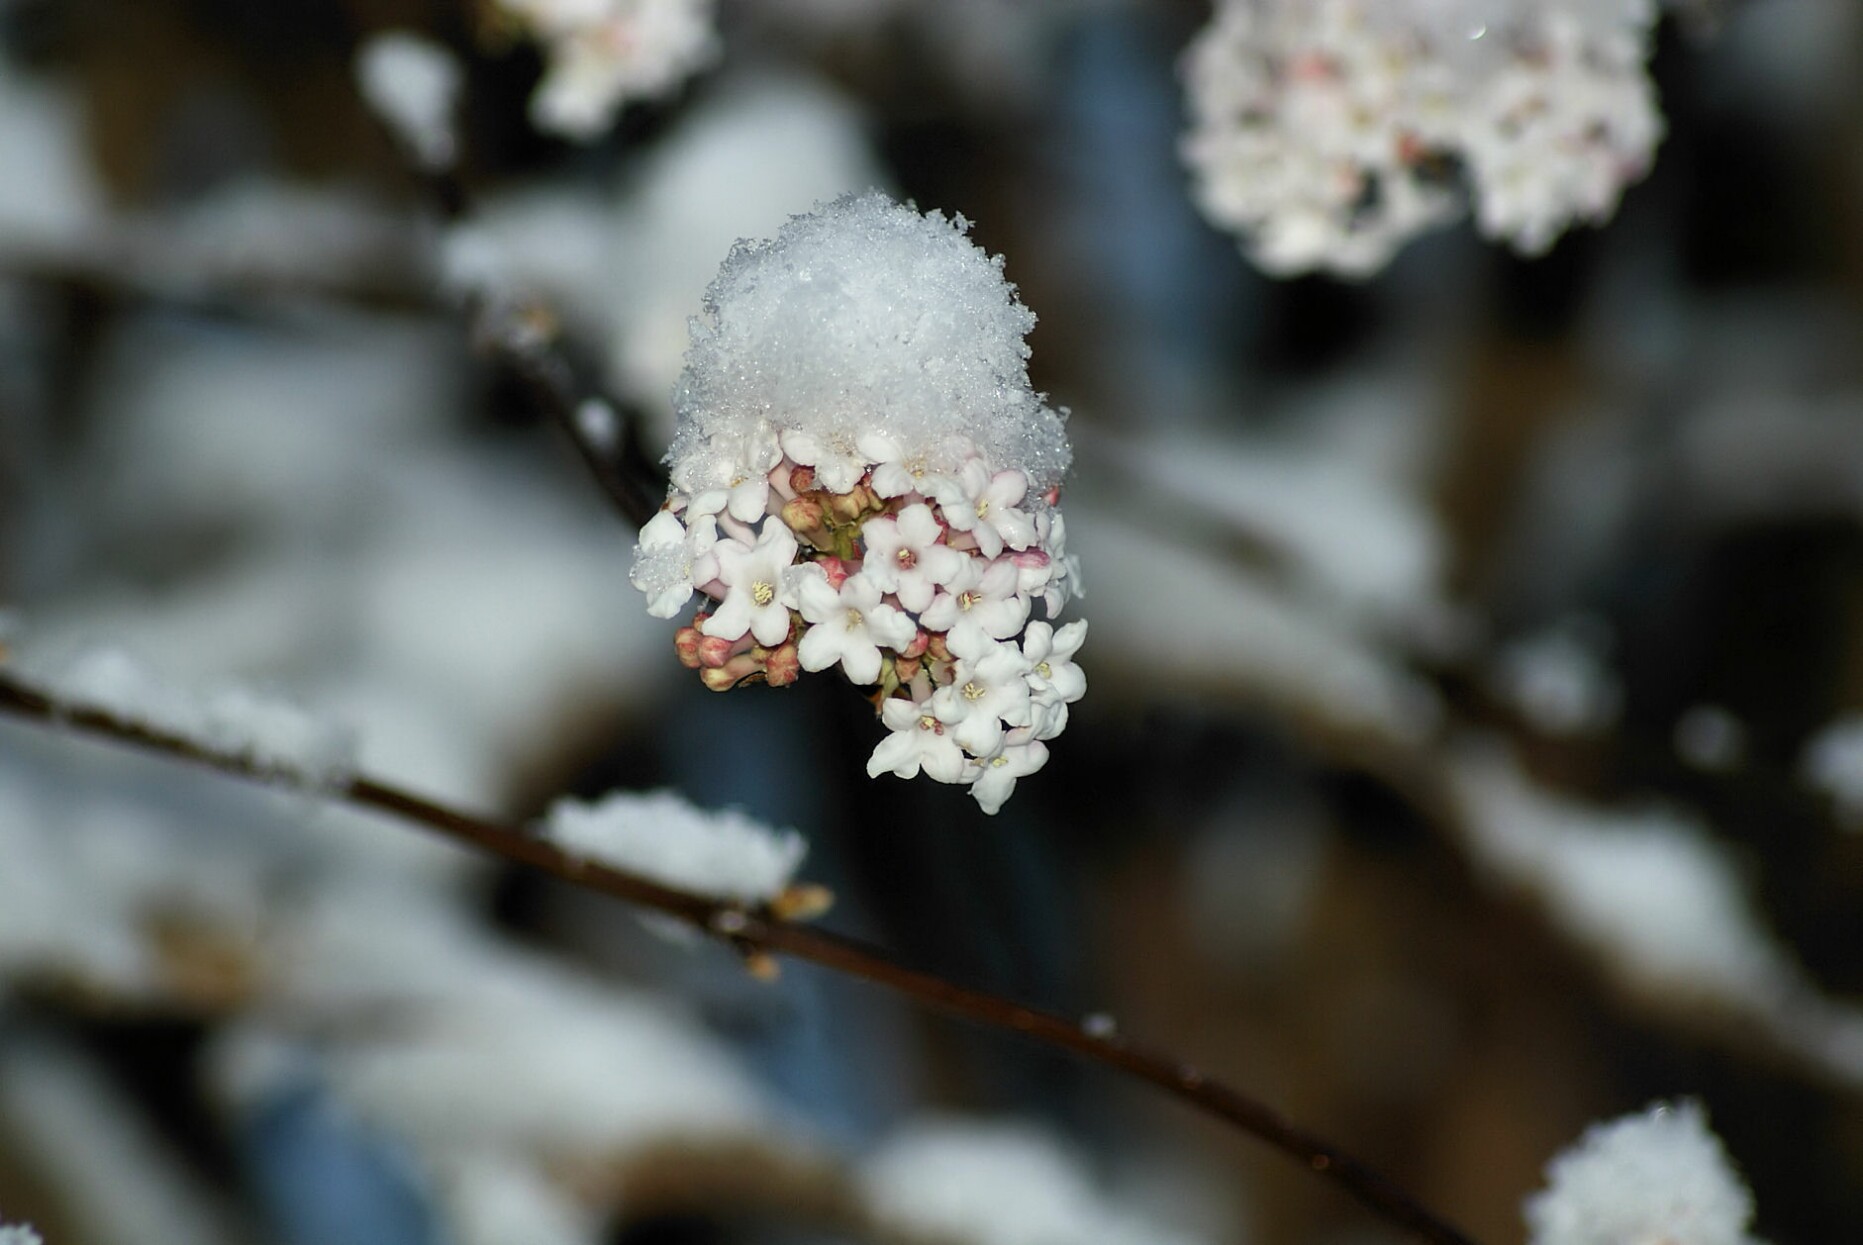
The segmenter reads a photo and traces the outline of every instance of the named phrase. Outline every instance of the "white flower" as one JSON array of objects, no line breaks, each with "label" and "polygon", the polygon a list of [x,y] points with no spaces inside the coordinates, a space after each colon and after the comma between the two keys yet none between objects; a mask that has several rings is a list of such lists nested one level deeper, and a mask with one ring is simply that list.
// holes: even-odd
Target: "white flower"
[{"label": "white flower", "polygon": [[811,625],[798,644],[801,667],[810,672],[823,670],[839,662],[849,680],[865,686],[877,682],[881,667],[880,646],[902,652],[917,636],[917,628],[908,614],[881,602],[882,590],[867,575],[850,575],[837,591],[817,568],[816,573],[799,579],[796,590],[797,608]]},{"label": "white flower", "polygon": [[767,424],[758,424],[742,435],[719,435],[707,442],[704,453],[692,456],[674,471],[674,483],[692,496],[688,510],[695,515],[727,512],[740,522],[753,523],[765,513],[769,491],[768,474],[783,459],[778,436]]},{"label": "white flower", "polygon": [[765,647],[781,644],[790,631],[790,594],[786,589],[785,572],[795,560],[799,545],[788,528],[775,518],[764,521],[755,546],[747,546],[735,540],[721,541],[714,550],[720,567],[717,578],[728,587],[728,595],[701,627],[702,634],[734,641],[748,632]]},{"label": "white flower", "polygon": [[968,557],[965,564],[921,614],[920,625],[929,631],[946,632],[953,652],[977,647],[984,637],[999,640],[1009,639],[1020,631],[1029,614],[1030,601],[1019,593],[1019,568],[1008,558],[990,562]]},{"label": "white flower", "polygon": [[972,650],[974,657],[960,657],[954,667],[952,683],[934,693],[930,702],[940,719],[952,725],[955,740],[976,758],[987,760],[1003,749],[1005,726],[1029,726],[1032,722],[1031,690],[1026,678],[1031,666],[1018,648],[989,639],[983,646]]},{"label": "white flower", "polygon": [[713,550],[718,541],[715,519],[708,515],[695,516],[689,529],[673,511],[662,510],[642,528],[630,575],[630,583],[649,597],[648,611],[653,617],[673,618],[692,596],[695,585],[716,578],[719,569]]},{"label": "white flower", "polygon": [[1020,579],[1022,589],[1031,593],[1041,589],[1045,615],[1051,619],[1059,615],[1071,599],[1084,596],[1080,583],[1079,557],[1066,553],[1066,530],[1064,517],[1059,510],[1047,510],[1038,515],[1036,522],[1041,548],[1048,554],[1048,563],[1044,568],[1023,567]]},{"label": "white flower", "polygon": [[813,468],[818,486],[831,494],[844,494],[852,491],[868,468],[868,459],[856,448],[838,446],[810,431],[799,429],[786,429],[780,435],[782,450],[796,464]]},{"label": "white flower", "polygon": [[1037,738],[1017,739],[1030,733],[1025,729],[1008,733],[1003,749],[995,756],[978,764],[977,775],[970,785],[970,792],[986,814],[996,814],[1013,792],[1018,778],[1035,773],[1047,763],[1049,752],[1046,745]]},{"label": "white flower", "polygon": [[1079,666],[1072,661],[1085,639],[1087,624],[1085,620],[1078,620],[1056,631],[1048,622],[1035,621],[1028,624],[1023,641],[1023,655],[1031,666],[1027,677],[1036,714],[1038,739],[1052,739],[1064,730],[1068,719],[1068,705],[1081,699],[1086,689],[1086,679]]},{"label": "white flower", "polygon": [[867,771],[871,778],[890,772],[901,778],[913,778],[922,770],[937,781],[951,783],[962,781],[966,768],[966,759],[948,728],[931,707],[893,696],[882,705],[882,720],[892,733],[877,746],[869,759]]},{"label": "white flower", "polygon": [[977,453],[966,437],[952,437],[939,449],[904,454],[889,437],[884,445],[876,444],[874,448],[884,448],[887,452],[875,454],[870,485],[878,495],[889,499],[913,494],[931,498],[950,483],[951,477],[936,468],[933,464],[969,460]]},{"label": "white flower", "polygon": [[943,519],[952,530],[969,532],[986,558],[996,558],[1007,547],[1024,550],[1037,541],[1036,527],[1027,515],[1013,508],[1025,498],[1029,480],[1021,471],[1005,470],[992,474],[980,458],[971,457],[963,465],[956,477],[943,477],[932,486],[941,508]]},{"label": "white flower", "polygon": [[881,516],[865,521],[861,532],[867,548],[862,571],[885,591],[893,593],[908,610],[918,613],[931,604],[936,588],[951,581],[970,561],[966,554],[940,542],[943,532],[929,505],[918,503],[905,508],[895,516]]}]

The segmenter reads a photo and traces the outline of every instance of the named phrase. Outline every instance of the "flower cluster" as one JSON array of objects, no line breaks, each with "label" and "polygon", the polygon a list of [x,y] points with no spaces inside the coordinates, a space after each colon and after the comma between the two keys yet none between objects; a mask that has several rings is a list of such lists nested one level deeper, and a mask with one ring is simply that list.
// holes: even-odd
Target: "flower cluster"
[{"label": "flower cluster", "polygon": [[1279,276],[1320,268],[1358,277],[1378,270],[1410,237],[1462,214],[1459,170],[1482,232],[1528,254],[1542,253],[1571,223],[1609,218],[1624,187],[1647,171],[1663,129],[1646,69],[1654,7],[1646,0],[1304,0],[1220,0],[1216,17],[1187,53],[1185,68],[1193,125],[1182,145],[1203,211],[1215,222],[1243,233],[1258,264]]},{"label": "flower cluster", "polygon": [[509,17],[543,45],[547,64],[545,76],[530,104],[533,121],[542,129],[581,142],[599,137],[627,101],[664,96],[716,57],[719,48],[712,20],[712,0],[496,0]]},{"label": "flower cluster", "polygon": [[869,759],[868,771],[966,784],[986,811],[997,812],[1020,778],[1039,769],[1086,683],[1074,661],[1086,625],[1053,623],[1077,587],[1078,569],[1067,553],[1057,486],[1069,454],[1060,419],[1028,385],[1023,337],[1033,322],[992,260],[964,237],[964,225],[871,195],[849,196],[791,221],[771,242],[737,247],[711,288],[675,398],[681,422],[669,456],[673,485],[667,505],[642,531],[631,578],[656,616],[673,618],[698,594],[698,615],[676,635],[678,656],[717,691],[751,680],[780,685],[835,667],[873,693],[888,734]]},{"label": "flower cluster", "polygon": [[809,672],[839,668],[856,684],[875,687],[880,716],[890,733],[871,754],[867,771],[965,784],[986,812],[997,812],[1021,778],[1040,769],[1086,683],[1074,659],[1087,626],[1030,619],[1037,600],[1052,620],[1071,596],[1079,572],[1065,549],[1065,524],[1051,494],[1030,499],[1028,477],[1018,469],[995,470],[965,441],[953,441],[949,469],[933,469],[874,433],[850,456],[794,430],[769,437],[764,469],[696,496],[678,492],[642,532],[632,576],[657,617],[675,617],[696,593],[708,599],[675,639],[678,657],[716,691],[754,680],[782,686]]}]

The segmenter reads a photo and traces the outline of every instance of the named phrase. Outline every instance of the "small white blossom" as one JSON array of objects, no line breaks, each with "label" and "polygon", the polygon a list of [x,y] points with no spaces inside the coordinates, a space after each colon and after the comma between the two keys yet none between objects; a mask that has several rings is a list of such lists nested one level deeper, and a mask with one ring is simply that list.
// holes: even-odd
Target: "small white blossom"
[{"label": "small white blossom", "polygon": [[981,460],[973,457],[966,462],[955,477],[942,477],[934,487],[945,523],[954,531],[969,532],[986,558],[997,558],[1006,546],[1013,549],[1026,549],[1038,539],[1033,521],[1016,507],[1026,495],[1029,481],[1020,471],[1008,470],[992,473]]},{"label": "small white blossom", "polygon": [[662,510],[642,528],[630,575],[630,583],[649,597],[648,611],[653,617],[673,618],[692,596],[695,585],[716,578],[719,568],[713,551],[718,541],[715,518],[708,515],[696,515],[689,529],[674,512]]},{"label": "small white blossom", "polygon": [[773,646],[782,643],[789,635],[791,599],[786,587],[785,573],[795,559],[799,547],[792,533],[778,519],[766,519],[753,547],[734,540],[719,542],[714,551],[719,563],[718,579],[729,589],[726,598],[700,628],[704,635],[736,641],[748,631],[760,645]]},{"label": "small white blossom", "polygon": [[856,448],[838,446],[828,439],[804,429],[788,429],[782,433],[780,439],[783,452],[795,463],[813,468],[819,486],[831,494],[844,494],[850,492],[866,472],[869,460]]},{"label": "small white blossom", "polygon": [[797,607],[810,625],[798,647],[803,670],[821,671],[839,662],[849,679],[860,686],[877,682],[881,668],[880,647],[902,652],[917,636],[917,628],[907,614],[882,602],[882,592],[868,575],[849,575],[837,592],[817,569],[816,573],[799,579],[796,591]]},{"label": "small white blossom", "polygon": [[1084,697],[1086,686],[1085,675],[1072,659],[1084,642],[1088,625],[1085,620],[1078,620],[1056,631],[1049,622],[1031,621],[1024,632],[1023,653],[1030,666],[1028,677],[1032,702],[1037,707],[1037,738],[1050,739],[1064,731],[1068,718],[1068,705]]},{"label": "small white blossom", "polygon": [[1008,733],[1000,753],[976,765],[976,776],[970,786],[970,793],[986,814],[996,814],[1013,792],[1018,779],[1037,772],[1047,763],[1049,754],[1046,744],[1035,738],[1017,739],[1017,735],[1028,734],[1027,729]]},{"label": "small white blossom", "polygon": [[1007,557],[990,563],[978,558],[967,558],[963,567],[947,583],[920,615],[920,624],[929,630],[948,633],[948,642],[954,653],[963,648],[975,648],[984,637],[1004,641],[1019,633],[1028,617],[1031,602],[1018,592],[1018,567]]},{"label": "small white blossom", "polygon": [[894,594],[908,611],[921,612],[931,604],[937,587],[950,583],[970,563],[967,555],[942,543],[943,531],[929,505],[921,503],[906,507],[895,516],[884,516],[866,521],[861,528],[867,551],[862,570],[884,591]]},{"label": "small white blossom", "polygon": [[876,747],[869,760],[866,770],[871,778],[889,772],[906,779],[914,777],[922,770],[937,781],[951,783],[962,781],[966,770],[966,759],[946,724],[930,706],[895,697],[887,699],[882,707],[882,721],[891,733]]},{"label": "small white blossom", "polygon": [[976,758],[987,759],[997,754],[1004,745],[1004,726],[1030,726],[1032,719],[1031,691],[1026,678],[1031,666],[1017,647],[991,640],[986,647],[974,649],[975,658],[961,658],[955,665],[951,684],[938,690],[930,700],[940,719],[953,725],[955,740]]}]

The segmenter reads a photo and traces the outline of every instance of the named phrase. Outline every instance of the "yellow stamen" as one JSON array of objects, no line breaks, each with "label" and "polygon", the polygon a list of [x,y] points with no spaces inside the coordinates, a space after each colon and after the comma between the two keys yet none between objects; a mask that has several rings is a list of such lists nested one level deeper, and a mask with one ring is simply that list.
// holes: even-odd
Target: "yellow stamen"
[{"label": "yellow stamen", "polygon": [[752,584],[751,594],[754,602],[759,606],[768,606],[775,598],[775,587],[767,581],[757,581]]}]

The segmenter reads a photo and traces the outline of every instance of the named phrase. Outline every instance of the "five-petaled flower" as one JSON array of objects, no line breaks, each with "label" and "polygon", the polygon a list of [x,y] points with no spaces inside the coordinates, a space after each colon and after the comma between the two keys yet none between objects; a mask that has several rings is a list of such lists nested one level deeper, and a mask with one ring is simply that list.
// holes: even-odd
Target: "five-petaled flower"
[{"label": "five-petaled flower", "polygon": [[816,571],[796,577],[795,597],[798,610],[810,625],[800,641],[799,652],[803,670],[821,671],[839,662],[848,678],[856,684],[869,685],[879,681],[882,661],[880,649],[884,647],[898,653],[908,650],[919,633],[909,614],[883,602],[880,588],[870,577],[858,574],[845,578],[837,591],[824,572]]},{"label": "five-petaled flower", "polygon": [[794,562],[799,547],[793,533],[776,518],[764,520],[754,547],[735,540],[720,541],[715,550],[719,565],[718,579],[729,591],[716,611],[700,627],[704,635],[735,641],[747,632],[764,647],[780,645],[788,636],[791,628],[790,606],[784,573]]}]

